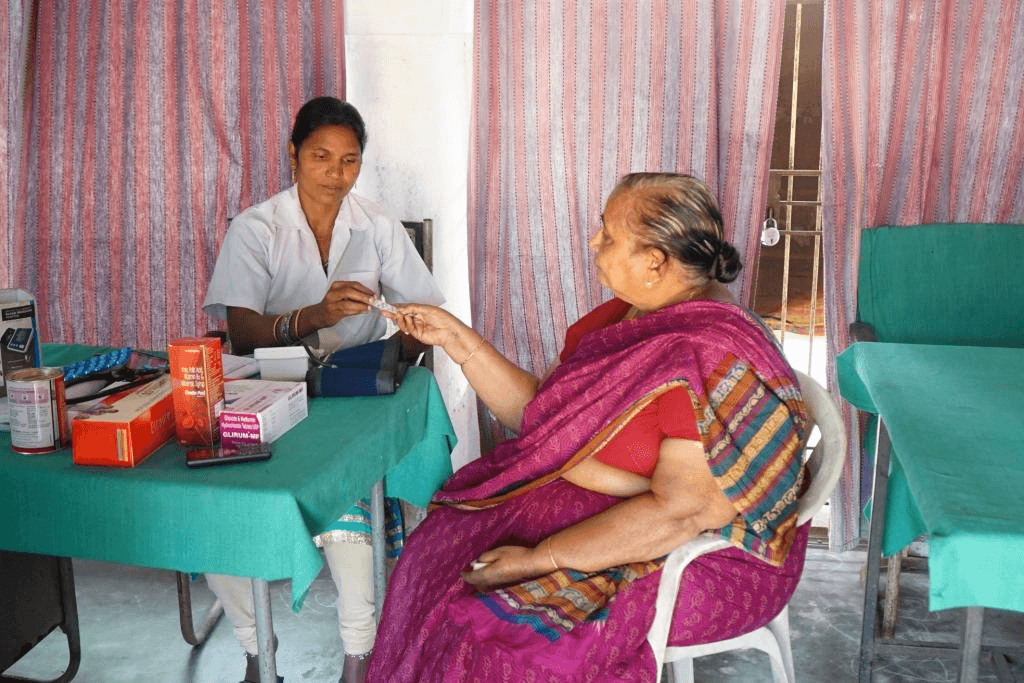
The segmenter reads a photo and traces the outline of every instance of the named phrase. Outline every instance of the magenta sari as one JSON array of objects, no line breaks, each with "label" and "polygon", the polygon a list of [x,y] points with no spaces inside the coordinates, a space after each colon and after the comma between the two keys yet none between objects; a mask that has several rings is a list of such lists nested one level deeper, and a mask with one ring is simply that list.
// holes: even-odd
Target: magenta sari
[{"label": "magenta sari", "polygon": [[[704,301],[686,302],[584,335],[576,351],[551,375],[525,409],[520,436],[457,472],[434,498],[439,505],[409,539],[390,582],[368,680],[380,682],[609,681],[655,681],[654,660],[645,637],[652,621],[661,561],[608,569],[599,577],[614,593],[576,621],[560,610],[520,605],[498,591],[478,592],[459,578],[470,562],[486,550],[501,545],[532,545],[617,503],[620,499],[579,488],[558,475],[597,450],[640,408],[667,388],[683,385],[690,391],[711,472],[740,513],[736,521],[719,532],[735,544],[720,561],[762,564],[785,592],[800,574],[789,552],[795,541],[801,567],[805,532],[795,529],[796,503],[803,472],[800,456],[806,419],[797,383],[770,333],[737,306]],[[714,586],[714,564],[704,563],[699,570],[713,574],[681,593],[672,630],[674,645],[688,634],[693,642],[724,631],[718,615],[737,612],[722,608],[722,597],[706,595]],[[523,584],[526,593],[556,579],[554,575]],[[760,613],[729,617],[747,622],[763,619]],[[571,572],[572,578],[590,581],[594,576]],[[758,612],[745,608],[739,595],[739,612]]]}]

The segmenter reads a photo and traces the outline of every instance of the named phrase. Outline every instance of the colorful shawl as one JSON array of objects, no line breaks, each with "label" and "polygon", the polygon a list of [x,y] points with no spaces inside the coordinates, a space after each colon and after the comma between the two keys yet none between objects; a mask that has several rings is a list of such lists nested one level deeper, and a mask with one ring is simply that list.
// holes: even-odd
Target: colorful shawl
[{"label": "colorful shawl", "polygon": [[658,562],[634,564],[588,575],[570,571],[478,595],[458,575],[483,550],[506,544],[531,545],[612,505],[619,499],[574,487],[559,475],[599,449],[638,411],[662,392],[679,385],[689,389],[711,471],[741,514],[720,534],[773,565],[782,564],[795,533],[796,505],[803,472],[800,454],[807,421],[797,382],[770,333],[743,309],[725,303],[686,302],[584,335],[576,351],[546,380],[525,410],[520,436],[460,470],[434,498],[440,505],[411,537],[390,584],[371,672],[371,680],[408,681],[524,680],[523,676],[538,680],[653,680],[651,652],[643,645],[653,612]]}]

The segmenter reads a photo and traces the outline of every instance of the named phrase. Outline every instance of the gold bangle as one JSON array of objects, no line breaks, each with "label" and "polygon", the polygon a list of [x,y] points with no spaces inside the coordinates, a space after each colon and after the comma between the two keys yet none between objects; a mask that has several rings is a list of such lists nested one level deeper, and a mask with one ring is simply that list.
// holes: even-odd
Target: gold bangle
[{"label": "gold bangle", "polygon": [[486,341],[482,336],[480,342],[464,360],[458,363],[459,366],[462,367],[481,349],[486,342]]},{"label": "gold bangle", "polygon": [[293,341],[297,342],[302,339],[299,334],[299,319],[302,309],[301,307],[295,311],[294,316],[294,328]]},{"label": "gold bangle", "polygon": [[560,568],[553,556],[552,547],[551,549],[552,541],[552,536],[548,536],[546,540],[549,559],[551,563],[554,568],[554,571],[558,571]]}]

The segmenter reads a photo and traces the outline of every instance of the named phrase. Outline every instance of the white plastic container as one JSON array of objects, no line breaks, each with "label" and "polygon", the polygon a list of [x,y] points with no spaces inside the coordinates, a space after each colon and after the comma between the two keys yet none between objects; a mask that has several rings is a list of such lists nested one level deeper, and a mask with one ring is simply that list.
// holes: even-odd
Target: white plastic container
[{"label": "white plastic container", "polygon": [[304,382],[309,368],[309,358],[304,347],[300,346],[284,346],[258,348],[254,349],[254,356],[259,362],[261,379],[266,380]]}]

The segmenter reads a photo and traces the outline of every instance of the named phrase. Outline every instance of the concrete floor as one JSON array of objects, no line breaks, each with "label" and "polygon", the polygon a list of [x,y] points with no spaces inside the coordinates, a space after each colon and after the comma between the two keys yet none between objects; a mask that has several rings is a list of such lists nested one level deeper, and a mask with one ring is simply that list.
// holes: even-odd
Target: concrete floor
[{"label": "concrete floor", "polygon": [[[83,656],[75,683],[238,683],[244,662],[229,625],[222,619],[203,648],[193,649],[180,636],[174,575],[168,572],[89,561],[74,561]],[[812,548],[809,552],[804,576],[791,604],[791,629],[797,679],[803,683],[840,683],[856,680],[860,625],[860,573],[864,558],[862,551],[837,554]],[[287,683],[336,683],[343,657],[337,625],[334,586],[325,570],[313,585],[302,611],[294,615],[288,606],[289,586],[285,581],[272,584],[273,619],[280,643],[277,668]],[[938,638],[944,633],[952,641],[960,631],[958,615],[926,612],[926,577],[906,574],[900,636]],[[767,657],[760,652],[750,651],[704,657],[695,662],[695,679],[702,683],[758,683],[771,681]],[[877,665],[875,683],[922,681],[933,683],[956,680],[956,659],[950,657],[888,660]],[[45,680],[56,677],[67,663],[66,639],[59,633],[49,636],[5,674]],[[1024,614],[987,611],[985,635],[1024,643]],[[201,578],[192,585],[197,612],[213,601]],[[1010,670],[1018,683],[1024,683],[1024,658],[1015,658]],[[997,681],[991,661],[982,661],[980,681]]]}]

